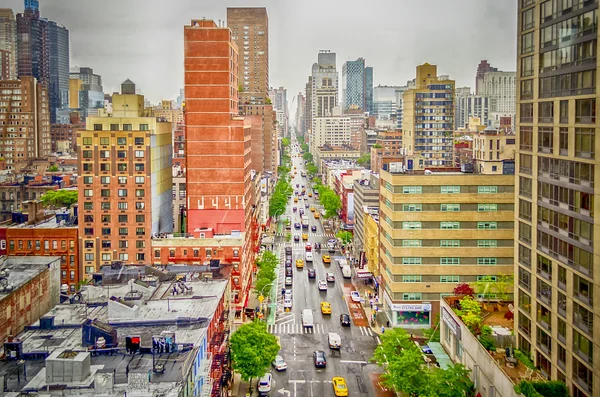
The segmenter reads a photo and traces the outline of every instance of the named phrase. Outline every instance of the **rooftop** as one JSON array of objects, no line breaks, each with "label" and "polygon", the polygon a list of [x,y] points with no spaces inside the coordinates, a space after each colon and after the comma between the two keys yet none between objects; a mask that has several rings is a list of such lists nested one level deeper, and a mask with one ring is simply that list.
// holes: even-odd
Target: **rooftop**
[{"label": "rooftop", "polygon": [[0,300],[9,295],[49,268],[50,264],[56,261],[60,261],[60,256],[29,256],[25,257],[21,256],[5,256],[0,258],[0,268],[5,274],[8,270],[8,277],[4,277],[4,279],[0,279]]}]

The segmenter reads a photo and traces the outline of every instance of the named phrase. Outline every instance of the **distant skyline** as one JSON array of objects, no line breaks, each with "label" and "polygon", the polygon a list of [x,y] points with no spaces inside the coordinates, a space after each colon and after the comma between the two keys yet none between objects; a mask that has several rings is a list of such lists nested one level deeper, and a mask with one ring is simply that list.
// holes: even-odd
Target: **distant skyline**
[{"label": "distant skyline", "polygon": [[[105,0],[98,2],[63,0],[40,0],[40,15],[65,26],[70,30],[71,66],[89,67],[102,76],[106,94],[119,90],[121,82],[129,78],[152,103],[156,104],[162,99],[176,100],[183,85],[183,27],[193,19],[203,18],[226,21],[226,7],[267,7],[270,25],[270,82],[272,87],[283,86],[288,89],[288,104],[302,90],[320,49],[327,49],[336,52],[339,73],[344,62],[362,57],[374,68],[374,85],[403,85],[415,76],[416,65],[426,62],[438,64],[438,74],[446,74],[456,80],[457,87],[469,86],[474,90],[476,69],[481,59],[486,59],[501,71],[516,71],[516,2],[491,0],[424,0],[417,2],[409,0],[382,0],[368,3],[356,0],[322,2],[313,0],[287,2],[279,0],[238,0],[225,3],[203,0],[178,0],[168,3],[155,0]],[[12,8],[15,14],[23,11],[23,0],[5,0],[2,7]]]}]

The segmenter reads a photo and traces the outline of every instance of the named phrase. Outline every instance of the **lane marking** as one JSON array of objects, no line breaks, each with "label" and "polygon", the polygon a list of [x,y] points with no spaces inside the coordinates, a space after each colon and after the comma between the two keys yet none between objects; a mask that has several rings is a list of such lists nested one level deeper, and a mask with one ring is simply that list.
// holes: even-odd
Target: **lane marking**
[{"label": "lane marking", "polygon": [[381,344],[381,340],[380,340],[379,336],[376,336],[376,339],[379,346]]}]

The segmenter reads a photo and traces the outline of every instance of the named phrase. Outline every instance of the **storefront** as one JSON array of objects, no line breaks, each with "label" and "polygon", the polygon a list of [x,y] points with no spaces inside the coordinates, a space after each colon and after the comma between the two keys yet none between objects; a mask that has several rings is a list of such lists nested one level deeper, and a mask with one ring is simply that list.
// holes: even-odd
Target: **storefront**
[{"label": "storefront", "polygon": [[430,302],[418,303],[393,304],[387,293],[384,293],[385,303],[384,309],[387,313],[394,327],[409,328],[430,328],[432,319],[431,318],[432,306]]}]

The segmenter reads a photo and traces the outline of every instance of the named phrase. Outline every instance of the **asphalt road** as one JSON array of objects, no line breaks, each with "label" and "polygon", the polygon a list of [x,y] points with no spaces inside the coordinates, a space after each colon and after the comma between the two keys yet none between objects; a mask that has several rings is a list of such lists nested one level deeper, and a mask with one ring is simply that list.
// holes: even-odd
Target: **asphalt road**
[{"label": "asphalt road", "polygon": [[[308,397],[319,397],[334,396],[331,380],[333,376],[340,376],[346,379],[350,396],[379,396],[381,391],[373,374],[381,372],[380,368],[368,362],[378,343],[378,337],[369,327],[360,304],[354,303],[349,298],[350,291],[354,289],[349,279],[343,279],[341,270],[335,262],[335,256],[341,256],[340,252],[328,254],[326,241],[334,237],[330,231],[325,232],[320,219],[315,219],[310,207],[320,208],[314,197],[308,198],[308,185],[307,194],[297,203],[293,203],[294,193],[287,212],[292,220],[292,236],[307,232],[309,243],[321,242],[322,248],[321,252],[313,250],[314,262],[305,263],[304,269],[297,269],[295,265],[296,258],[305,260],[305,242],[285,242],[285,238],[279,238],[275,249],[279,249],[280,258],[285,259],[284,247],[289,246],[293,247],[293,286],[288,288],[293,290],[293,306],[291,312],[285,312],[282,303],[282,295],[278,293],[278,311],[275,324],[269,326],[269,332],[277,336],[282,347],[280,353],[289,365],[286,371],[278,372],[273,369],[274,383],[269,396]],[[292,160],[297,172],[292,181],[292,187],[301,193],[302,185],[307,186],[307,178],[301,176],[301,170],[305,170],[303,158],[295,157],[296,152],[293,148]],[[301,313],[304,308],[313,310],[314,328],[305,330],[302,326]],[[315,368],[312,357],[313,350],[323,350],[326,354],[327,368]],[[302,220],[298,212],[291,211],[294,206],[304,209],[309,221],[309,229],[295,229],[293,224]],[[328,344],[328,332],[336,332],[341,336],[342,346],[340,350],[330,350]],[[325,272],[333,272],[335,276],[335,283],[328,283],[328,291],[319,291],[317,286],[318,280],[325,280]],[[352,323],[350,327],[342,327],[339,318],[343,312],[352,316]],[[332,315],[321,314],[320,305],[322,301],[331,302]],[[285,267],[281,265],[278,283],[280,291],[284,284]],[[322,255],[332,255],[332,264],[322,263]],[[316,270],[316,279],[308,279],[308,271],[311,267]],[[317,226],[316,232],[309,231],[312,224]],[[309,202],[309,209],[304,208],[305,200]]]}]

